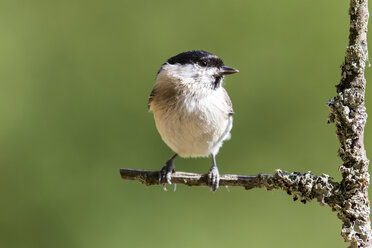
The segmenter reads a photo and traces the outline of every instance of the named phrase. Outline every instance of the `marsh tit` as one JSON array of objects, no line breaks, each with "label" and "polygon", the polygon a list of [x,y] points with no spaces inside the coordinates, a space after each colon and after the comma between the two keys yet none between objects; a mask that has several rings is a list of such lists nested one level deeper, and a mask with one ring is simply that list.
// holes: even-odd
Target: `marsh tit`
[{"label": "marsh tit", "polygon": [[165,164],[160,171],[159,179],[165,189],[166,182],[171,184],[171,174],[175,171],[174,160],[177,156],[184,157],[204,157],[211,156],[212,160],[212,166],[208,173],[208,183],[212,191],[218,190],[219,184],[219,172],[215,158],[224,141],[230,139],[233,120],[233,110],[231,101],[226,91],[222,86],[224,76],[238,72],[238,70],[224,65],[223,61],[215,55],[201,50],[194,50],[181,53],[168,59],[161,67],[157,75],[155,84],[149,98],[148,107],[153,113],[157,129],[163,140],[175,153]]}]

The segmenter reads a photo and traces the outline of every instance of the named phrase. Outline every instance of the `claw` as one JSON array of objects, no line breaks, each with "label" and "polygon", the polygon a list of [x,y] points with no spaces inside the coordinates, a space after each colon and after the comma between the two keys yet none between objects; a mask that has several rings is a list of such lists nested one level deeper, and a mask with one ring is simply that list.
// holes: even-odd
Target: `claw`
[{"label": "claw", "polygon": [[167,182],[168,184],[172,184],[171,179],[171,175],[173,172],[174,171],[170,172],[167,172],[166,176]]},{"label": "claw", "polygon": [[162,183],[164,191],[167,191],[166,184],[166,183],[171,184],[172,184],[171,179],[171,174],[176,171],[174,169],[174,165],[173,161],[177,154],[176,154],[170,158],[162,168],[159,173],[159,182]]},{"label": "claw", "polygon": [[216,191],[219,187],[219,182],[220,178],[219,173],[217,166],[213,165],[208,174],[208,183],[211,190],[212,191]]},{"label": "claw", "polygon": [[219,183],[220,179],[219,172],[216,162],[215,155],[213,154],[211,154],[212,159],[213,163],[211,168],[208,174],[208,183],[211,190],[212,191],[216,191],[219,187]]},{"label": "claw", "polygon": [[166,186],[167,182],[168,184],[172,184],[171,179],[171,175],[174,170],[172,169],[174,168],[168,168],[171,166],[167,166],[167,163],[161,170],[159,174],[159,182],[161,182],[165,191],[167,191]]},{"label": "claw", "polygon": [[168,191],[166,187],[166,185],[167,184],[163,183],[163,189],[164,191]]}]

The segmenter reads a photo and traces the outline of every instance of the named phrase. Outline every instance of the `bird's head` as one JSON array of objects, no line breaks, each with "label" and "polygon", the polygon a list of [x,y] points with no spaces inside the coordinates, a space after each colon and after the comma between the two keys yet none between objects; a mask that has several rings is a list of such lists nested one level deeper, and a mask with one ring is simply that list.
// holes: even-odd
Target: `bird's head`
[{"label": "bird's head", "polygon": [[162,65],[158,73],[158,80],[167,80],[177,79],[176,82],[191,87],[199,87],[215,89],[221,86],[224,76],[238,72],[238,70],[224,65],[223,61],[215,55],[201,50],[194,50],[181,53],[168,59],[166,63]]}]

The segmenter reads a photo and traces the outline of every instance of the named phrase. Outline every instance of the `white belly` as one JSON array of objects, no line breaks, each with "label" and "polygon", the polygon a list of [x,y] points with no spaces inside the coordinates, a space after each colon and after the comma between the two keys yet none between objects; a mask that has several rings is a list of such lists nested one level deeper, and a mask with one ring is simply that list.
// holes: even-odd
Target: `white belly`
[{"label": "white belly", "polygon": [[194,157],[207,156],[211,154],[217,154],[224,140],[228,139],[230,136],[230,131],[232,127],[232,116],[228,116],[227,112],[224,107],[222,107],[207,99],[203,102],[181,101],[185,103],[177,104],[177,108],[169,108],[165,110],[157,107],[156,102],[152,107],[157,128],[164,142],[175,152],[182,157]]}]

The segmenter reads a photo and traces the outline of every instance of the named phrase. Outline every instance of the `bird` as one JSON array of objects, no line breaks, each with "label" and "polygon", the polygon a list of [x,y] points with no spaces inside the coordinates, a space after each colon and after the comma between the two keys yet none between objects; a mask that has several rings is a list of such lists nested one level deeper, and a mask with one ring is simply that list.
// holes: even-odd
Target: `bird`
[{"label": "bird", "polygon": [[193,50],[180,53],[168,59],[160,68],[157,74],[155,82],[148,101],[148,109],[153,113],[156,127],[163,141],[174,151],[174,155],[169,159],[161,169],[159,175],[159,180],[166,192],[166,183],[171,184],[171,174],[175,172],[174,160],[178,156],[183,158],[194,157],[212,157],[212,166],[208,172],[207,183],[212,191],[216,191],[219,187],[220,176],[216,161],[216,156],[225,140],[230,139],[234,113],[231,100],[227,92],[222,85],[225,76],[239,72],[237,69],[225,65],[219,57],[211,53],[201,50]]}]

